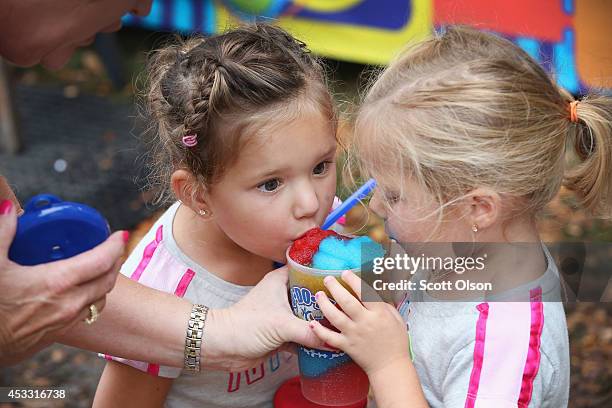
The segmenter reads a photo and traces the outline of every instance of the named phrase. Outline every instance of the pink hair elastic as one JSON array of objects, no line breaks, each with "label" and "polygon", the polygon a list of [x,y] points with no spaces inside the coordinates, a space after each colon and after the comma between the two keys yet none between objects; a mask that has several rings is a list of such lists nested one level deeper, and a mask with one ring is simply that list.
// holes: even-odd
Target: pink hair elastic
[{"label": "pink hair elastic", "polygon": [[183,145],[190,148],[196,146],[198,143],[196,134],[191,134],[193,135],[187,135],[182,138],[182,141]]}]

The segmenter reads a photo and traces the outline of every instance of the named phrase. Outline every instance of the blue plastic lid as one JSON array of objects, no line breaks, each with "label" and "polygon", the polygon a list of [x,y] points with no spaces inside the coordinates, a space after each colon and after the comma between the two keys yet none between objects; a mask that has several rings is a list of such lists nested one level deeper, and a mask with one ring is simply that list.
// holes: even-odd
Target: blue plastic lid
[{"label": "blue plastic lid", "polygon": [[91,249],[106,240],[110,233],[110,229],[107,222],[98,211],[86,205],[72,202],[65,202],[53,195],[47,194],[34,196],[25,206],[24,213],[19,217],[16,234],[9,251],[9,259],[21,265],[35,265],[68,258]]}]

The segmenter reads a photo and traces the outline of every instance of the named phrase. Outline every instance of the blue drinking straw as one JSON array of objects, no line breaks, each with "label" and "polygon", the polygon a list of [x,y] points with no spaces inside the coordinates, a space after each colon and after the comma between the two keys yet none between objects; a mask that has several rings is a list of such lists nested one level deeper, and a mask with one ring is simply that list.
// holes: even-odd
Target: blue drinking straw
[{"label": "blue drinking straw", "polygon": [[374,179],[370,179],[349,197],[339,206],[331,213],[328,216],[322,226],[321,229],[325,230],[332,226],[335,222],[347,212],[362,199],[366,197],[376,186],[376,182]]}]

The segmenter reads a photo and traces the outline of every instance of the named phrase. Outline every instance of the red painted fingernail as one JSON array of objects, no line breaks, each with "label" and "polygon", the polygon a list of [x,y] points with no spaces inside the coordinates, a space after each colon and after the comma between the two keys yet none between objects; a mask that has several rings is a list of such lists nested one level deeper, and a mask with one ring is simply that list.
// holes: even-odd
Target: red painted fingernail
[{"label": "red painted fingernail", "polygon": [[315,323],[311,322],[310,321],[309,326],[311,329],[314,329],[314,324]]},{"label": "red painted fingernail", "polygon": [[126,230],[122,232],[122,238],[124,242],[125,243],[127,244],[129,240],[130,235],[129,231],[126,231]]},{"label": "red painted fingernail", "polygon": [[4,215],[8,214],[11,210],[13,206],[12,200],[4,199],[0,205],[0,215]]}]

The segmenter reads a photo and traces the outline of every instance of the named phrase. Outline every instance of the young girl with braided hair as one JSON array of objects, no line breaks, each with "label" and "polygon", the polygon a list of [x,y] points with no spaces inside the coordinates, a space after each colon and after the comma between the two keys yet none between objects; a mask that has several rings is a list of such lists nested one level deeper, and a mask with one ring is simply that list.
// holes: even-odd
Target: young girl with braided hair
[{"label": "young girl with braided hair", "polygon": [[[210,38],[197,37],[156,51],[148,66],[149,78],[146,106],[154,139],[153,179],[174,202],[137,246],[121,269],[121,273],[145,285],[186,298],[195,303],[221,309],[238,301],[274,267],[275,262],[284,263],[286,250],[292,241],[323,222],[335,197],[336,112],[321,66],[302,43],[279,28],[264,23],[240,27]],[[298,374],[296,360],[290,353],[276,353],[253,369],[240,372],[207,371],[196,375],[181,374],[180,370],[155,364],[110,357],[99,384],[94,403],[96,407],[139,406],[270,407],[275,390],[286,380]],[[200,347],[207,347],[206,330]],[[241,336],[240,327],[235,327],[235,336]]]},{"label": "young girl with braided hair", "polygon": [[[379,186],[370,203],[370,208],[384,218],[388,234],[411,247],[422,248],[427,241],[446,245],[456,258],[467,247],[473,257],[482,256],[486,248],[503,248],[486,258],[486,269],[439,275],[452,285],[459,280],[512,284],[490,292],[474,291],[463,296],[456,291],[413,290],[397,310],[382,302],[358,301],[332,277],[325,278],[326,287],[342,310],[331,304],[324,291],[316,294],[322,312],[341,333],[334,332],[313,321],[310,326],[324,342],[347,352],[368,374],[379,408],[428,406],[437,407],[567,407],[569,388],[569,345],[558,272],[553,259],[537,232],[536,215],[555,197],[562,185],[575,192],[583,207],[599,215],[610,217],[612,200],[612,98],[590,94],[580,101],[558,88],[541,67],[519,47],[495,35],[461,27],[449,27],[445,33],[409,48],[385,69],[371,87],[358,114],[354,144],[363,176],[376,178]],[[349,271],[342,277],[359,297],[362,289],[361,280]],[[411,280],[417,282],[425,275],[418,271]],[[429,282],[440,283],[432,270]]]}]

